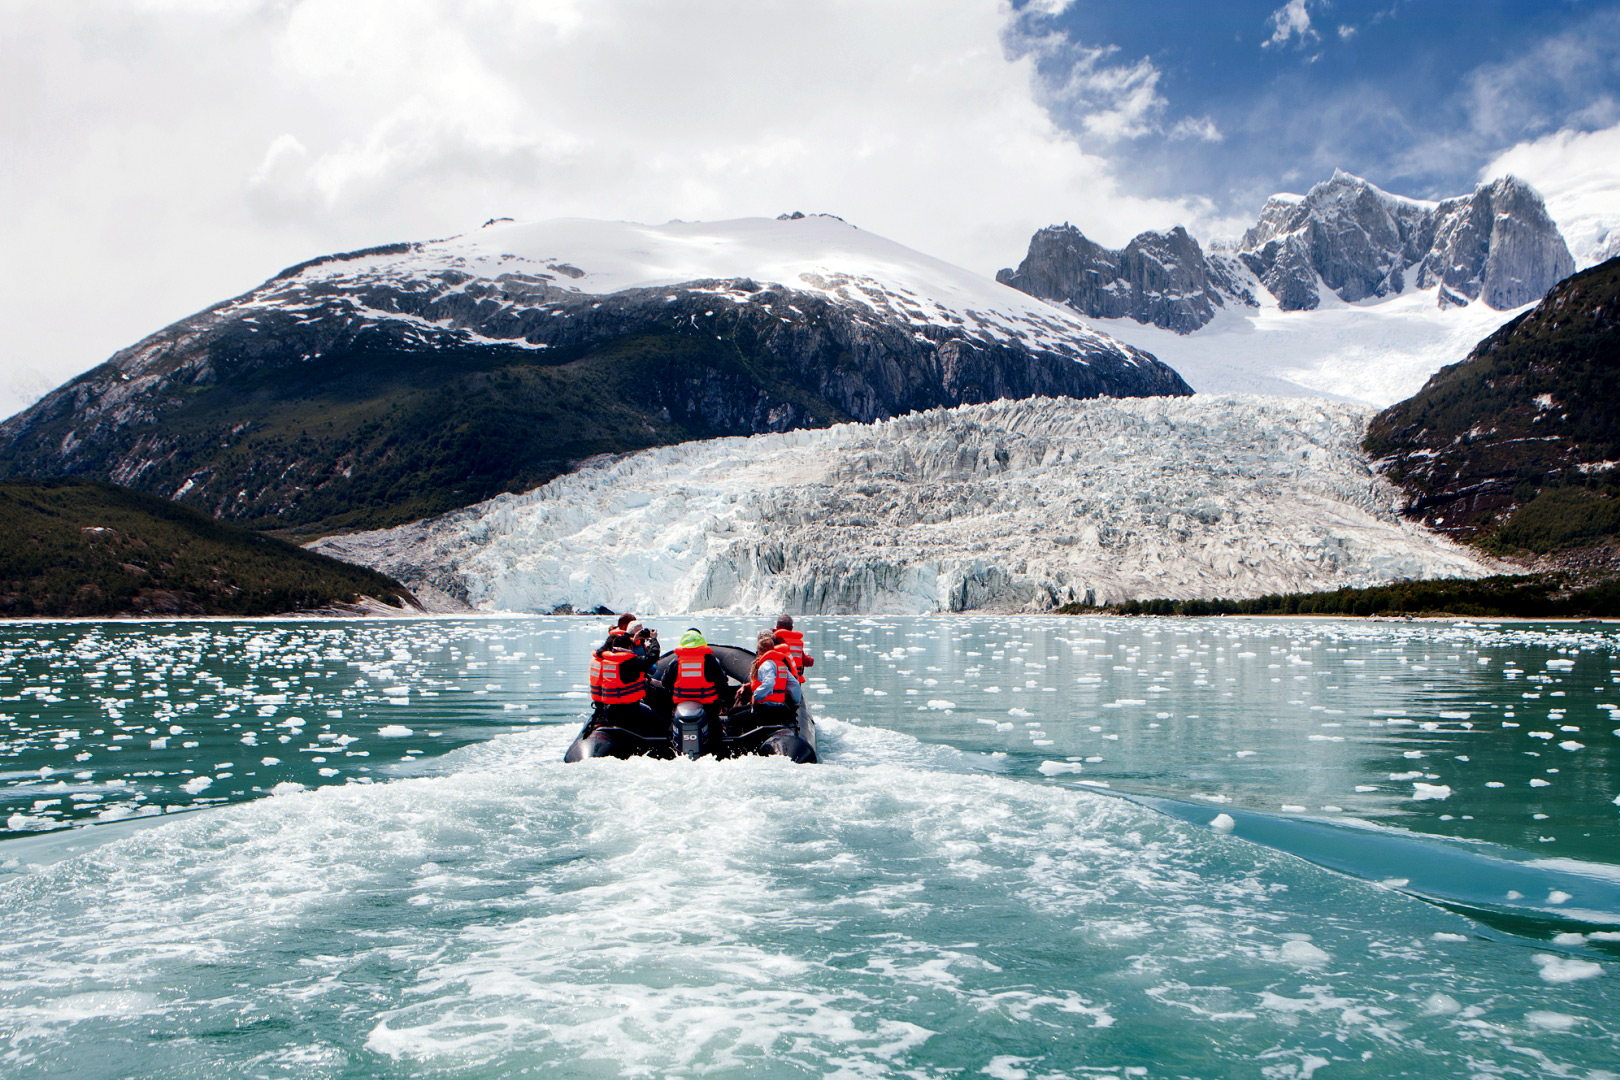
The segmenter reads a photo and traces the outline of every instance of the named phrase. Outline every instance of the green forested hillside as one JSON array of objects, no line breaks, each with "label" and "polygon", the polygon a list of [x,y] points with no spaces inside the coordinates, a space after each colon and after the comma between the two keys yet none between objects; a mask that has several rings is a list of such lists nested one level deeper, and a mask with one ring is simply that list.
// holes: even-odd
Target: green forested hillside
[{"label": "green forested hillside", "polygon": [[1371,588],[1346,588],[1328,592],[1276,594],[1246,599],[1165,599],[1135,600],[1099,608],[1071,604],[1060,611],[1066,614],[1106,613],[1128,615],[1307,615],[1340,616],[1403,615],[1454,615],[1482,618],[1559,618],[1620,616],[1620,581],[1582,582],[1572,574],[1540,573],[1521,576],[1499,576],[1476,580],[1449,579],[1399,582]]},{"label": "green forested hillside", "polygon": [[1412,514],[1438,530],[1500,550],[1542,553],[1603,543],[1620,536],[1620,316],[1620,259],[1614,259],[1562,281],[1533,309],[1482,341],[1468,358],[1435,374],[1417,395],[1382,412],[1371,421],[1365,445],[1390,478],[1409,492]]},{"label": "green forested hillside", "polygon": [[0,482],[0,616],[101,616],[126,614],[253,615],[308,610],[373,597],[398,608],[415,602],[404,587],[384,575],[305,550],[291,543],[218,521],[194,509],[107,484],[73,480]]}]

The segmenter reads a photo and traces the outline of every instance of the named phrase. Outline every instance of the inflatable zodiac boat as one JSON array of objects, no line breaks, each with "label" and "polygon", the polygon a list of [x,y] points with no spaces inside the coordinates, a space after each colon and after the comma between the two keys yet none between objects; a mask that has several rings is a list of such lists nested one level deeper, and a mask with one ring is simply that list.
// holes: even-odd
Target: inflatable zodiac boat
[{"label": "inflatable zodiac boat", "polygon": [[[711,725],[702,706],[686,701],[671,708],[667,698],[658,702],[650,694],[647,703],[657,714],[660,725],[656,730],[641,731],[588,721],[565,754],[565,761],[572,762],[587,758],[647,756],[662,758],[713,756],[719,758],[751,756],[783,756],[800,763],[817,763],[815,724],[806,703],[800,705],[794,721],[759,723],[748,705],[721,714],[718,725]],[[710,649],[728,677],[746,687],[755,653],[735,646],[715,645]],[[667,686],[669,669],[676,659],[673,651],[660,659],[653,675]]]}]

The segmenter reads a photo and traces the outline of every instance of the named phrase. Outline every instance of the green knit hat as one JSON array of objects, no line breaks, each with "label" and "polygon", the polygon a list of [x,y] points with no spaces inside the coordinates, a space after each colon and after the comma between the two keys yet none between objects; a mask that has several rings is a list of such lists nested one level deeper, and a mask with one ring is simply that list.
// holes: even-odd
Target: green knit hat
[{"label": "green knit hat", "polygon": [[688,648],[706,646],[707,642],[702,633],[694,628],[686,631],[679,640],[679,648]]}]

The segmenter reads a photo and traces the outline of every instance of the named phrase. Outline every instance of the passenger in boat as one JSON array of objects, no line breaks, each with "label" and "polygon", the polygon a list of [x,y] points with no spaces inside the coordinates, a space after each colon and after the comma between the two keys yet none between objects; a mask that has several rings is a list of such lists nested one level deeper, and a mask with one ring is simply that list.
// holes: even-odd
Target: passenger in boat
[{"label": "passenger in boat", "polygon": [[615,627],[609,630],[609,638],[617,634],[628,636],[632,642],[631,648],[640,656],[647,656],[655,661],[663,654],[656,630],[645,626],[630,613],[621,614]]},{"label": "passenger in boat", "polygon": [[777,618],[775,633],[776,639],[789,650],[794,676],[802,682],[804,678],[803,669],[814,665],[814,659],[805,652],[803,646],[803,633],[794,630],[792,615],[783,614]]},{"label": "passenger in boat", "polygon": [[698,628],[692,627],[684,633],[674,651],[676,659],[665,675],[673,706],[689,700],[702,704],[712,726],[717,723],[722,703],[730,704],[733,694],[724,671]]},{"label": "passenger in boat", "polygon": [[648,675],[656,659],[645,656],[645,648],[638,654],[632,636],[615,630],[600,649],[595,650],[591,661],[589,683],[594,712],[586,732],[601,727],[620,727],[646,737],[655,738],[667,735],[667,722],[645,703],[650,683]]},{"label": "passenger in boat", "polygon": [[645,626],[637,619],[626,625],[625,631],[632,639],[632,650],[649,662],[646,703],[656,712],[667,715],[672,713],[673,705],[666,686],[654,673],[657,662],[663,654],[656,630]]},{"label": "passenger in boat", "polygon": [[798,709],[804,699],[799,679],[794,674],[790,651],[773,632],[767,631],[759,635],[755,660],[750,672],[751,699],[754,725],[780,724],[786,726],[796,726]]}]

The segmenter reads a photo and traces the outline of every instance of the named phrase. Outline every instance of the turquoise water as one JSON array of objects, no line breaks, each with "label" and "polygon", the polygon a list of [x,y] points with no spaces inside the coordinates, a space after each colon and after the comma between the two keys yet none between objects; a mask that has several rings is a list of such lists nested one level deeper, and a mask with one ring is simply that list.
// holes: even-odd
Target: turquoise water
[{"label": "turquoise water", "polygon": [[[806,619],[824,762],[560,762],[583,716],[582,656],[602,635],[598,619],[8,624],[0,639],[0,1074],[8,1076],[688,1076],[1301,1077],[1620,1076],[1620,634],[1612,627],[1298,621],[981,618]],[[708,620],[711,640],[747,640],[751,620]]]}]

